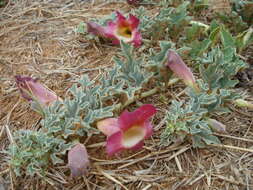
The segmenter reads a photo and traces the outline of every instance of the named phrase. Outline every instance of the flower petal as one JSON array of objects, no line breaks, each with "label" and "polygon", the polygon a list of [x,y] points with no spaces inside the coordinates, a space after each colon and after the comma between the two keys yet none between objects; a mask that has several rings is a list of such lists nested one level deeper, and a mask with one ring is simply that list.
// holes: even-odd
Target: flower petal
[{"label": "flower petal", "polygon": [[97,122],[97,127],[101,132],[107,136],[110,136],[115,133],[119,131],[120,130],[118,124],[118,119],[114,118],[108,118]]},{"label": "flower petal", "polygon": [[143,126],[145,129],[145,139],[150,138],[148,137],[152,136],[153,132],[153,128],[152,124],[148,121],[146,121],[143,125]]},{"label": "flower petal", "polygon": [[122,143],[122,132],[120,131],[118,132],[117,132],[107,138],[106,149],[107,152],[109,156],[113,156],[112,155],[119,152],[125,148],[123,147],[121,141]]},{"label": "flower petal", "polygon": [[135,47],[140,47],[142,43],[142,40],[141,33],[137,31],[135,32],[133,32],[134,38],[133,36],[133,41],[132,41]]},{"label": "flower petal", "polygon": [[131,127],[135,125],[141,125],[156,113],[156,109],[153,105],[149,104],[147,104],[140,107],[136,110],[134,112],[130,112],[126,111],[121,114],[119,118],[119,127],[124,131],[128,130]]},{"label": "flower petal", "polygon": [[68,153],[68,167],[70,168],[71,172],[71,176],[74,177],[78,177],[83,175],[87,173],[87,168],[89,165],[89,161],[87,151],[84,145],[82,144],[76,144]]},{"label": "flower petal", "polygon": [[105,35],[105,31],[104,27],[100,26],[100,25],[93,22],[88,22],[86,23],[87,25],[87,29],[88,33],[90,33],[94,35],[104,37]]},{"label": "flower petal", "polygon": [[141,141],[137,144],[130,149],[132,150],[136,150],[134,151],[139,150],[144,146],[144,141],[143,140]]},{"label": "flower petal", "polygon": [[142,141],[143,141],[144,138],[146,134],[146,129],[141,126],[134,126],[127,130],[128,131],[123,132],[122,139],[122,144],[124,148],[132,148],[134,147]]},{"label": "flower petal", "polygon": [[117,28],[117,24],[112,21],[108,21],[110,22],[107,22],[107,26],[105,28],[105,37],[114,39],[118,39],[117,38],[115,35]]},{"label": "flower petal", "polygon": [[181,58],[176,52],[172,50],[168,50],[168,61],[166,65],[168,67],[180,78],[186,83],[186,85],[196,88],[196,84],[194,76],[189,67],[187,67],[187,66]]},{"label": "flower petal", "polygon": [[112,40],[112,44],[117,45],[121,44],[119,43],[121,42],[117,39],[113,39],[115,40]]},{"label": "flower petal", "polygon": [[130,13],[128,21],[132,29],[132,30],[137,29],[138,25],[139,27],[140,20],[136,17],[131,14]]},{"label": "flower petal", "polygon": [[126,19],[126,17],[125,17],[118,11],[116,11],[117,20],[117,24],[121,24],[125,23]]},{"label": "flower petal", "polygon": [[49,89],[45,86],[41,84],[34,79],[30,77],[22,76],[15,76],[15,80],[23,98],[27,99],[29,101],[38,101],[41,105],[46,106],[50,105],[50,104],[59,99],[60,99],[53,91]]}]

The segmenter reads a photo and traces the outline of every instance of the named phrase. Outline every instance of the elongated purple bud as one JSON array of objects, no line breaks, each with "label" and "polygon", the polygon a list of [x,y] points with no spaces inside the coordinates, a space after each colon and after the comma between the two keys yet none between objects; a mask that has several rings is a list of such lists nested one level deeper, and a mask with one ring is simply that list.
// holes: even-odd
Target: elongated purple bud
[{"label": "elongated purple bud", "polygon": [[178,54],[173,50],[168,50],[168,60],[166,64],[166,65],[169,69],[173,71],[173,73],[177,75],[177,77],[178,77],[184,81],[186,85],[191,87],[195,89],[196,90],[198,90],[198,88],[193,74],[190,68],[188,67],[187,66]]},{"label": "elongated purple bud", "polygon": [[220,133],[226,133],[226,126],[220,122],[214,119],[209,118],[208,120],[207,118],[207,121],[209,125],[212,129],[214,131]]},{"label": "elongated purple bud", "polygon": [[92,22],[87,22],[87,32],[97,36],[105,37],[105,29],[103,27],[96,23]]},{"label": "elongated purple bud", "polygon": [[29,101],[38,101],[38,103],[42,106],[48,106],[57,100],[61,100],[60,99],[53,91],[49,89],[44,85],[38,82],[38,80],[27,76],[21,76],[17,75],[19,76],[15,76],[15,80],[18,87],[23,98],[27,99]]},{"label": "elongated purple bud", "polygon": [[87,169],[89,165],[89,163],[88,154],[86,149],[84,145],[82,144],[76,144],[68,153],[68,167],[70,168],[71,172],[71,176],[74,177],[78,177],[87,174]]}]

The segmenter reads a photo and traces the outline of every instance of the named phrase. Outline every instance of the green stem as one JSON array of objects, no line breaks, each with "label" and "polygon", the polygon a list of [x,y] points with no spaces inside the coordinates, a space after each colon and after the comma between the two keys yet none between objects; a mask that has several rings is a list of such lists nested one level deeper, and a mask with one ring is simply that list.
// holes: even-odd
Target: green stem
[{"label": "green stem", "polygon": [[[141,100],[142,99],[153,95],[157,93],[160,89],[160,87],[156,87],[152,89],[142,93],[139,95],[137,95],[132,98],[128,99],[124,104],[120,103],[119,103],[115,105],[115,109],[113,110],[117,111],[120,111],[129,105],[133,103],[137,100]],[[167,85],[167,87],[172,85],[178,82],[180,80],[176,78],[171,80],[170,80]]]},{"label": "green stem", "polygon": [[196,24],[197,25],[205,28],[205,32],[206,31],[210,28],[210,26],[198,21],[190,21],[190,24],[193,24],[191,25]]}]

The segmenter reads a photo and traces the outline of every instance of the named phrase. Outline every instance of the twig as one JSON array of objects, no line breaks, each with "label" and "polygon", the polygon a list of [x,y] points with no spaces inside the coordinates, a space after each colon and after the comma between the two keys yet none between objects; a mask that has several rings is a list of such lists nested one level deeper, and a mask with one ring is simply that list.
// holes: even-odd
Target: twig
[{"label": "twig", "polygon": [[229,145],[217,144],[210,144],[209,146],[221,148],[227,148],[239,151],[249,152],[253,153],[253,149],[243,148]]},{"label": "twig", "polygon": [[[121,168],[127,167],[134,164],[138,162],[149,158],[150,160],[150,157],[157,156],[161,154],[167,153],[178,149],[182,148],[182,146],[176,146],[176,148],[174,144],[172,145],[170,146],[172,147],[167,147],[169,148],[163,151],[152,152],[149,154],[141,158],[136,159],[129,163],[123,165],[119,167],[117,168],[119,169],[123,169]],[[180,150],[169,158],[169,159],[171,158],[172,159],[176,156],[180,154],[185,151],[186,151],[186,149],[182,149]],[[154,157],[156,158],[152,158],[155,159],[159,159],[159,157]],[[185,147],[184,145],[183,147]],[[190,148],[189,146],[188,148]]]},{"label": "twig", "polygon": [[120,185],[123,189],[127,190],[129,189],[125,186],[119,181],[107,173],[102,170],[97,164],[96,166],[97,170],[103,175],[107,178],[116,183]]},{"label": "twig", "polygon": [[213,133],[217,136],[224,137],[233,139],[238,140],[244,141],[247,142],[253,142],[253,140],[239,137],[232,136],[223,134],[215,133]]}]

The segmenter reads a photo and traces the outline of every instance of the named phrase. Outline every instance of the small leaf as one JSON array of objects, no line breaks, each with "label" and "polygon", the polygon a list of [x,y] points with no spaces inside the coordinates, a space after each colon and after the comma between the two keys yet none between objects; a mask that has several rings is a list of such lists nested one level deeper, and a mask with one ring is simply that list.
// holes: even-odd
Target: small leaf
[{"label": "small leaf", "polygon": [[221,33],[221,38],[222,44],[223,44],[225,48],[230,47],[235,47],[235,41],[233,37],[230,32],[223,27],[222,26]]},{"label": "small leaf", "polygon": [[80,22],[76,29],[77,34],[78,33],[85,34],[85,26],[84,22]]}]

